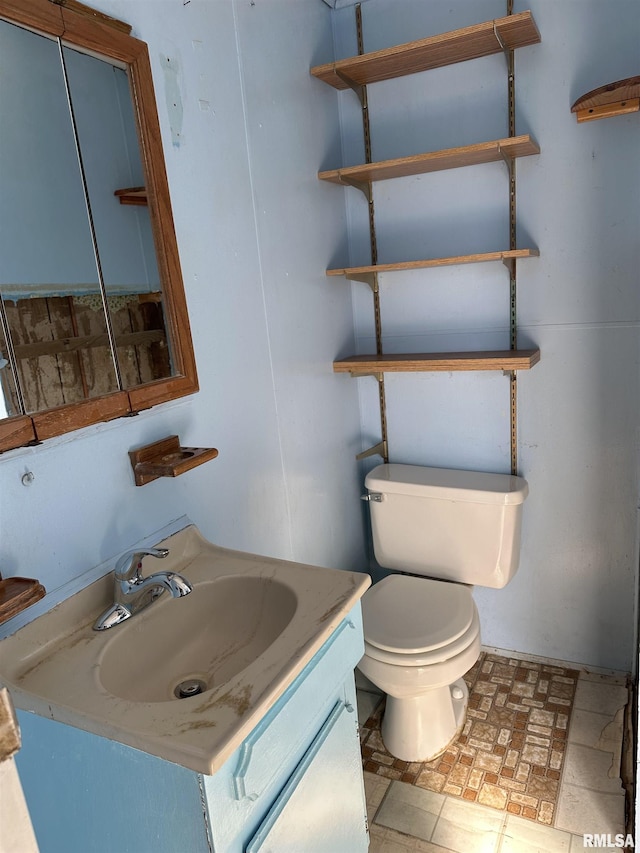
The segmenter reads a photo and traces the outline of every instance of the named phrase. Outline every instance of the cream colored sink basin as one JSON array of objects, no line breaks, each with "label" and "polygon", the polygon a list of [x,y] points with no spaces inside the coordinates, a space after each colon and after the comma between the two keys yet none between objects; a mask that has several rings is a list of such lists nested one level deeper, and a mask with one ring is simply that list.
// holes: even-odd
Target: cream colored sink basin
[{"label": "cream colored sink basin", "polygon": [[98,680],[110,694],[135,701],[160,702],[179,698],[180,686],[188,682],[199,683],[200,691],[188,698],[191,702],[201,693],[224,684],[257,660],[283,632],[295,614],[298,599],[291,586],[271,578],[246,576],[229,576],[197,584],[192,593],[182,599],[154,603],[134,618],[112,629],[99,660],[97,671]]},{"label": "cream colored sink basin", "polygon": [[[174,600],[166,594],[130,619],[105,631],[93,631],[94,620],[113,602],[113,576],[105,576],[0,642],[0,686],[8,687],[16,706],[146,751],[204,774],[213,774],[239,746],[352,609],[371,582],[368,575],[299,564],[220,548],[206,541],[192,525],[157,544],[170,550],[161,570],[180,572],[193,586],[192,594]],[[202,692],[178,700],[175,687],[188,680],[199,680]],[[157,561],[144,559],[143,576],[158,570]]]}]

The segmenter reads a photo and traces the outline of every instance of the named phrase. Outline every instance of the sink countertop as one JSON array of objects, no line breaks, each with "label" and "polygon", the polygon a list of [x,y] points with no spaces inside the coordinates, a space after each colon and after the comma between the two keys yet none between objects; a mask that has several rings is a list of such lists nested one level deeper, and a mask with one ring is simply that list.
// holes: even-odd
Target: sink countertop
[{"label": "sink countertop", "polygon": [[[145,561],[144,575],[159,569],[178,572],[195,586],[191,595],[198,595],[197,583],[235,575],[275,579],[292,587],[298,602],[293,618],[273,643],[239,674],[193,698],[151,702],[127,700],[109,693],[99,679],[100,662],[110,642],[120,630],[131,630],[130,654],[135,655],[135,633],[144,630],[144,611],[122,624],[101,632],[93,631],[94,620],[113,602],[113,574],[108,574],[0,642],[0,685],[7,686],[17,707],[137,748],[206,775],[215,773],[246,738],[342,621],[371,583],[368,574],[312,566],[225,549],[207,542],[192,524],[158,544],[171,550],[161,564]],[[171,617],[170,607],[180,607],[181,600],[164,595],[148,609],[166,608],[167,622]]]}]

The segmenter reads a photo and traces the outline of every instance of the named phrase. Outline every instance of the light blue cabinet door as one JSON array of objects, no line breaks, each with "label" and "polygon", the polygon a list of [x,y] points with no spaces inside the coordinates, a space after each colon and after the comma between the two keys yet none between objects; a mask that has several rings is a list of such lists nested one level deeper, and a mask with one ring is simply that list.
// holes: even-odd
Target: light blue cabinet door
[{"label": "light blue cabinet door", "polygon": [[19,711],[18,715],[24,744],[16,758],[24,790],[41,853],[210,853],[198,774],[148,754],[55,721]]},{"label": "light blue cabinet door", "polygon": [[368,849],[368,837],[362,790],[362,778],[355,709],[341,701],[336,705],[255,835],[246,846],[246,853],[363,853]]}]

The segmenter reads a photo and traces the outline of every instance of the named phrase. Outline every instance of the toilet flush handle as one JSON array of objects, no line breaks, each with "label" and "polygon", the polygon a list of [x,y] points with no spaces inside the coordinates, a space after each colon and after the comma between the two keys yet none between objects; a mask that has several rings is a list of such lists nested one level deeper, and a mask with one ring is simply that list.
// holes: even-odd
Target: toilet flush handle
[{"label": "toilet flush handle", "polygon": [[361,496],[361,500],[366,501],[370,501],[381,502],[383,499],[383,494],[375,492],[370,492]]}]

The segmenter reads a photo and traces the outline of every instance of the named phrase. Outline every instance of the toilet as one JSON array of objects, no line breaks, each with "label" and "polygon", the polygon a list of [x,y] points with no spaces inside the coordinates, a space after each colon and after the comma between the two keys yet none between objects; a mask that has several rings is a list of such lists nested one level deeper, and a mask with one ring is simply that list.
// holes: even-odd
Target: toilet
[{"label": "toilet", "polygon": [[365,652],[358,666],[361,672],[388,696],[381,731],[385,747],[393,756],[406,761],[430,761],[442,754],[463,729],[469,695],[463,676],[480,657],[480,621],[472,593],[472,586],[502,588],[513,578],[519,563],[522,505],[529,491],[526,481],[518,476],[384,463],[371,470],[365,480],[370,511],[374,550],[378,564],[395,572],[372,586],[362,598]]}]

